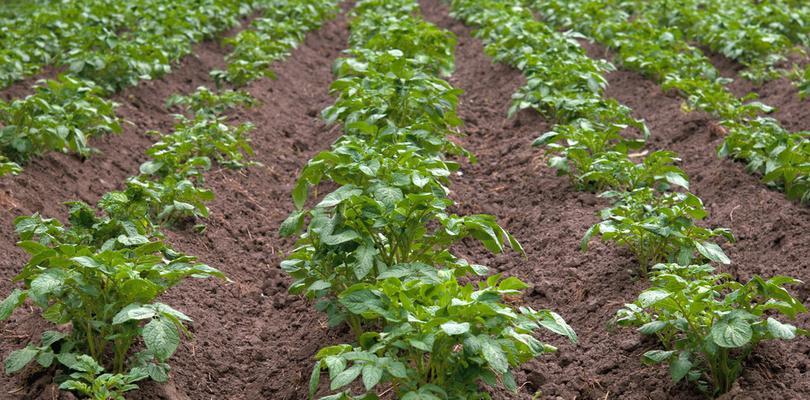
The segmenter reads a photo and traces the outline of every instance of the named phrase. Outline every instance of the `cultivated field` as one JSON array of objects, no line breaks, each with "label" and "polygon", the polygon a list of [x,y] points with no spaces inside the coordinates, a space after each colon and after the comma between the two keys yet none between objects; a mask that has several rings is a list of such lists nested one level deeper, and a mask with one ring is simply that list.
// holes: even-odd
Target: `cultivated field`
[{"label": "cultivated field", "polygon": [[17,399],[599,399],[810,399],[809,281],[810,276],[810,6],[799,0],[684,0],[679,2],[628,0],[210,0],[40,1],[0,4],[0,253],[0,349],[7,373],[0,377],[0,398]]}]

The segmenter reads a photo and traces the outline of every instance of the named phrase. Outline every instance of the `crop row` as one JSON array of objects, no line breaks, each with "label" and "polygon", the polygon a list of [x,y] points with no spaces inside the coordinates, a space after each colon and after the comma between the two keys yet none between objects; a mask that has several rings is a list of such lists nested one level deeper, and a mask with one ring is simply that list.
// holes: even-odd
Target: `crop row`
[{"label": "crop row", "polygon": [[56,7],[44,7],[40,4],[20,21],[14,18],[4,22],[4,53],[9,57],[19,57],[26,61],[4,60],[3,67],[20,68],[24,71],[6,71],[7,83],[38,71],[44,64],[67,65],[66,73],[57,78],[39,82],[32,95],[6,103],[0,101],[0,149],[7,172],[13,172],[11,162],[19,169],[19,165],[47,151],[71,151],[85,157],[93,153],[87,138],[121,130],[120,121],[115,113],[116,104],[105,97],[123,88],[137,84],[140,80],[157,78],[169,72],[171,64],[190,52],[192,43],[210,37],[238,23],[238,18],[249,11],[234,0],[185,1],[168,4],[159,1],[145,0],[130,3],[105,0],[95,0],[88,2],[59,2]]},{"label": "crop row", "polygon": [[15,81],[36,73],[45,65],[65,67],[75,76],[104,85],[106,90],[115,91],[135,83],[143,77],[158,77],[170,69],[170,64],[191,51],[191,43],[196,42],[236,25],[240,17],[250,12],[254,4],[236,0],[185,0],[168,3],[154,0],[140,0],[125,2],[106,0],[50,2],[54,4],[46,5],[41,2],[31,2],[30,11],[1,21],[0,41],[3,45],[2,63],[4,70],[0,76],[0,84],[4,87]]},{"label": "crop row", "polygon": [[639,72],[659,82],[664,89],[680,93],[686,100],[685,109],[697,109],[710,113],[719,119],[726,136],[717,154],[745,161],[750,171],[761,175],[764,182],[785,191],[789,198],[805,202],[810,201],[810,132],[806,131],[792,133],[783,128],[775,119],[757,115],[763,112],[769,112],[773,109],[759,102],[751,102],[753,94],[741,99],[733,95],[725,86],[728,81],[720,76],[708,59],[697,49],[689,45],[683,38],[683,34],[675,28],[663,28],[641,15],[631,18],[629,12],[634,0],[571,0],[563,2],[536,0],[528,2],[546,21],[557,28],[572,28],[616,51],[615,58],[627,69]]},{"label": "crop row", "polygon": [[[176,350],[183,336],[191,336],[186,327],[189,317],[156,299],[186,278],[225,277],[221,272],[171,248],[161,230],[207,217],[209,212],[206,203],[214,198],[213,192],[204,187],[204,173],[215,164],[230,168],[242,168],[254,164],[247,159],[252,153],[247,135],[254,127],[249,123],[231,125],[225,112],[236,107],[253,105],[256,101],[244,92],[227,91],[217,92],[202,87],[188,96],[171,96],[166,107],[180,107],[186,114],[178,114],[174,132],[161,137],[147,152],[148,160],[140,165],[139,174],[127,179],[121,190],[106,193],[95,206],[70,201],[68,224],[36,214],[15,219],[16,231],[22,240],[17,244],[31,256],[15,280],[23,283],[0,303],[0,320],[7,319],[28,300],[41,309],[42,318],[56,325],[70,324],[70,330],[49,330],[42,333],[43,338],[9,354],[5,361],[6,373],[13,373],[33,362],[43,367],[57,366],[68,373],[55,375],[59,387],[91,398],[123,399],[123,393],[137,388],[136,383],[147,378],[160,382],[168,380],[168,360]],[[302,34],[290,32],[291,37],[302,38]],[[286,39],[288,47],[295,44],[291,39]]]},{"label": "crop row", "polygon": [[236,86],[242,86],[258,78],[265,77],[275,79],[275,75],[269,67],[272,63],[286,57],[291,49],[302,40],[306,33],[317,28],[326,20],[334,16],[338,8],[339,0],[330,0],[315,2],[305,2],[294,0],[274,0],[272,6],[264,8],[262,16],[254,20],[249,28],[241,32],[234,37],[226,39],[225,43],[233,47],[233,51],[225,58],[228,63],[226,70],[216,70],[211,73],[217,82],[225,81]]},{"label": "crop row", "polygon": [[[344,135],[328,150],[317,155],[306,165],[292,194],[297,208],[281,226],[282,235],[299,235],[298,243],[281,267],[295,279],[289,290],[315,300],[318,309],[327,313],[330,326],[347,325],[355,335],[356,343],[326,347],[318,352],[310,383],[310,398],[319,392],[322,371],[328,371],[330,395],[322,399],[372,399],[389,390],[399,399],[489,398],[479,390],[478,382],[517,390],[512,368],[554,348],[537,340],[532,333],[542,327],[575,341],[576,335],[560,316],[548,310],[514,309],[507,300],[528,286],[516,278],[489,274],[487,268],[454,255],[449,248],[465,238],[473,238],[495,254],[510,247],[522,253],[521,245],[489,215],[456,216],[447,210],[455,204],[448,196],[448,177],[460,167],[446,155],[472,156],[451,140],[461,122],[455,113],[459,91],[440,78],[453,70],[455,37],[420,19],[415,0],[363,0],[352,11],[350,49],[334,66],[337,77],[331,88],[338,100],[322,113],[326,121],[343,123]],[[307,207],[309,192],[327,183],[336,188],[315,205]],[[355,395],[348,389],[355,380],[362,383],[363,394]]]},{"label": "crop row", "polygon": [[[556,122],[553,130],[542,135],[534,144],[545,146],[550,156],[549,164],[562,174],[569,175],[579,189],[604,191],[600,196],[612,199],[613,205],[600,213],[602,221],[590,228],[583,239],[583,251],[594,235],[629,249],[635,255],[643,275],[649,274],[653,287],[641,293],[637,301],[618,311],[615,321],[620,325],[637,327],[640,333],[657,337],[661,348],[644,353],[644,362],[669,364],[673,382],[690,381],[712,397],[726,392],[740,373],[745,359],[760,341],[772,339],[789,339],[807,332],[774,319],[768,311],[773,310],[790,318],[808,310],[782,287],[800,282],[792,278],[776,277],[766,280],[756,276],[743,285],[727,274],[716,274],[709,261],[731,263],[722,249],[710,239],[721,236],[734,240],[727,229],[706,229],[696,224],[707,215],[700,199],[687,191],[689,186],[687,174],[675,165],[679,160],[673,152],[631,153],[642,147],[649,133],[643,122],[631,118],[629,109],[604,96],[605,81],[603,74],[613,67],[607,62],[590,59],[576,42],[577,34],[571,32],[561,33],[534,19],[531,10],[522,6],[519,1],[457,0],[452,2],[454,16],[478,28],[475,34],[484,41],[489,55],[522,71],[528,83],[513,96],[512,112],[522,108],[532,108]],[[627,127],[634,127],[638,134],[630,136]]]},{"label": "crop row", "polygon": [[[235,47],[228,70],[241,76],[234,79],[235,83],[245,84],[248,79],[273,74],[268,70],[270,62],[283,59],[305,34],[331,15],[334,4],[299,0],[258,0],[250,2],[231,0],[190,0],[170,3],[143,0],[135,3],[94,0],[94,3],[64,2],[67,9],[39,10],[35,13],[42,21],[32,23],[32,30],[59,24],[61,16],[79,13],[99,24],[88,23],[84,31],[73,34],[66,28],[56,30],[66,37],[61,39],[72,46],[82,42],[84,47],[69,50],[72,58],[63,61],[69,65],[68,72],[56,79],[41,82],[30,96],[7,103],[0,101],[0,173],[19,173],[20,165],[33,157],[48,151],[71,151],[85,157],[93,153],[87,138],[121,130],[120,121],[115,113],[116,104],[105,98],[114,92],[143,80],[156,78],[170,72],[170,65],[191,52],[191,44],[214,35],[238,24],[239,18],[258,8],[266,9],[266,15],[254,24],[258,30],[229,39],[227,43]],[[97,43],[82,41],[75,36],[98,36],[97,28],[106,32]],[[127,30],[129,20],[139,21],[136,29]],[[105,20],[114,27],[109,28],[104,25]]]},{"label": "crop row", "polygon": [[634,9],[628,10],[638,15],[642,15],[663,26],[675,27],[685,34],[687,38],[741,63],[747,68],[741,75],[755,81],[776,77],[781,74],[776,64],[787,61],[787,56],[798,46],[808,47],[810,43],[810,7],[806,6],[791,8],[782,2],[745,2],[730,0],[689,0],[676,3],[664,1],[632,1]]},{"label": "crop row", "polygon": [[[168,359],[175,351],[182,336],[189,334],[184,324],[191,318],[167,305],[156,301],[157,297],[186,278],[225,277],[221,272],[172,249],[164,240],[160,227],[208,215],[205,203],[213,198],[213,193],[203,187],[203,174],[216,161],[223,165],[237,167],[246,166],[245,155],[251,153],[245,136],[251,125],[229,126],[219,111],[249,101],[249,97],[237,92],[213,93],[203,87],[189,97],[173,97],[173,102],[184,106],[193,116],[179,116],[174,133],[163,136],[146,152],[150,159],[141,165],[139,174],[127,179],[124,190],[106,193],[95,207],[78,201],[69,203],[69,224],[35,215],[15,219],[16,231],[22,240],[17,244],[31,256],[15,280],[23,283],[23,289],[15,289],[0,305],[0,320],[5,320],[29,298],[40,309],[42,318],[56,325],[71,324],[70,332],[45,330],[39,343],[33,342],[9,355],[4,362],[7,374],[19,371],[33,361],[44,367],[60,363],[71,375],[56,378],[61,387],[94,398],[123,398],[121,393],[137,388],[133,383],[148,378],[162,383],[168,379]],[[142,340],[146,348],[136,352],[131,351],[137,340]]]}]

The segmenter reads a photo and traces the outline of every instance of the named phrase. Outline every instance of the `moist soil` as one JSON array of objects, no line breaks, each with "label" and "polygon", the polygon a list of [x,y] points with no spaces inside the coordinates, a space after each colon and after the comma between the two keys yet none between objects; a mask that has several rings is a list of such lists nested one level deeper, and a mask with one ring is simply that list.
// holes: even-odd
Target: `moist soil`
[{"label": "moist soil", "polygon": [[[286,293],[290,280],[278,267],[293,241],[279,238],[276,229],[293,207],[289,196],[300,167],[317,152],[326,148],[340,133],[338,128],[324,126],[317,114],[334,100],[328,94],[332,62],[347,45],[348,30],[344,14],[311,35],[287,60],[274,66],[279,80],[260,80],[247,88],[262,104],[234,115],[237,121],[252,121],[257,127],[252,136],[257,160],[264,165],[240,171],[214,170],[207,174],[207,183],[217,195],[203,234],[188,230],[167,231],[169,243],[226,273],[233,282],[188,281],[171,290],[161,300],[192,316],[194,340],[184,342],[173,359],[169,384],[144,383],[129,399],[304,399],[315,352],[323,346],[352,340],[345,331],[327,329],[324,316],[303,299]],[[467,134],[458,140],[480,159],[476,165],[465,164],[451,186],[458,213],[491,213],[524,244],[526,257],[511,253],[493,256],[471,241],[454,249],[460,255],[532,284],[523,301],[536,309],[549,308],[561,313],[580,335],[576,346],[544,333],[542,337],[560,350],[523,365],[518,372],[519,393],[494,392],[495,399],[530,399],[538,391],[547,399],[700,399],[700,395],[683,386],[671,384],[666,367],[644,367],[639,356],[655,346],[633,331],[610,327],[614,312],[648,286],[634,271],[634,260],[626,251],[595,241],[589,253],[579,252],[578,242],[605,203],[593,193],[577,192],[565,177],[557,177],[545,164],[543,152],[530,146],[531,141],[551,126],[535,112],[525,111],[510,119],[505,118],[511,95],[524,81],[519,71],[491,62],[468,28],[449,17],[447,8],[437,0],[423,0],[425,18],[458,34],[457,70],[449,81],[465,91],[458,106]],[[654,132],[648,148],[678,151],[695,193],[703,199],[711,215],[705,225],[730,227],[739,241],[723,245],[734,263],[723,270],[745,280],[756,274],[785,274],[810,282],[810,212],[763,185],[740,164],[717,158],[714,151],[720,142],[712,118],[698,113],[682,114],[679,100],[637,74],[620,70],[610,74],[608,94],[634,109]],[[174,122],[163,106],[167,94],[189,91],[201,84],[213,87],[207,71],[222,67],[225,50],[216,43],[204,43],[170,75],[159,81],[147,82],[118,96],[121,116],[133,122],[122,135],[104,137],[93,143],[103,152],[85,162],[68,155],[50,154],[29,165],[21,176],[0,183],[0,250],[7,255],[0,260],[0,293],[8,293],[14,285],[10,280],[26,261],[25,253],[14,247],[13,218],[35,212],[64,219],[66,209],[59,203],[76,198],[93,203],[106,191],[120,188],[125,177],[135,173],[145,150],[156,138],[142,133],[153,128],[167,133]],[[729,399],[810,399],[810,341],[767,342],[756,351]],[[0,399],[53,399],[61,396],[50,383],[54,372],[29,367],[22,374],[0,378]],[[33,308],[22,308],[0,327],[0,353],[4,355],[34,339],[45,326]],[[781,110],[778,118],[788,127],[810,128],[807,106],[780,91],[767,101]],[[591,56],[610,57],[601,47],[585,44]],[[794,292],[809,305],[810,289],[799,287]],[[809,318],[803,317],[796,323],[807,328]]]}]

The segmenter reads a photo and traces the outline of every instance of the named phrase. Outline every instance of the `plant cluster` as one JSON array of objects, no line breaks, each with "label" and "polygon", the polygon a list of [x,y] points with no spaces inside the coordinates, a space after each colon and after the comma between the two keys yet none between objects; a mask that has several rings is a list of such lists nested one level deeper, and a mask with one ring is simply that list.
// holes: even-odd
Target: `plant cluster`
[{"label": "plant cluster", "polygon": [[[475,34],[484,40],[487,52],[496,60],[516,66],[526,75],[527,84],[513,96],[512,112],[517,109],[531,107],[556,122],[554,128],[534,141],[535,146],[545,146],[550,155],[549,164],[561,174],[569,175],[576,186],[585,190],[610,190],[602,195],[614,199],[615,205],[601,212],[602,222],[589,229],[583,240],[583,250],[594,234],[629,248],[637,258],[642,274],[652,265],[666,260],[688,262],[705,258],[714,261],[729,262],[721,248],[710,240],[717,236],[733,237],[725,230],[700,228],[696,222],[707,216],[701,201],[695,195],[674,192],[670,189],[689,189],[686,173],[675,165],[679,160],[673,152],[655,151],[636,162],[631,152],[642,148],[649,133],[643,121],[632,118],[630,109],[613,100],[604,98],[605,72],[613,68],[608,62],[592,60],[574,40],[576,34],[555,32],[534,18],[530,10],[515,2],[499,2],[484,0],[457,0],[452,3],[454,15],[467,23],[479,27]],[[626,130],[631,126],[639,133],[631,137]]]},{"label": "plant cluster", "polygon": [[810,190],[807,166],[810,162],[810,152],[806,146],[762,146],[761,143],[802,143],[807,141],[807,132],[789,132],[772,119],[758,115],[772,111],[770,107],[754,100],[755,94],[738,99],[725,86],[728,80],[719,76],[718,72],[700,50],[689,45],[683,32],[676,27],[662,27],[642,14],[632,14],[640,7],[635,0],[571,0],[563,2],[540,0],[532,0],[531,4],[548,23],[558,28],[573,28],[616,51],[616,58],[624,67],[641,73],[659,82],[664,90],[670,90],[680,94],[686,99],[685,109],[698,109],[709,113],[720,119],[721,126],[730,133],[718,152],[720,156],[727,156],[746,161],[754,172],[763,176],[765,183],[785,191],[789,198],[805,202],[810,201]]},{"label": "plant cluster", "polygon": [[783,74],[778,69],[778,64],[787,60],[787,56],[796,44],[807,43],[807,28],[800,25],[801,21],[786,8],[775,6],[769,2],[752,3],[729,0],[693,0],[674,2],[659,0],[657,1],[635,1],[638,6],[636,13],[643,15],[659,25],[676,27],[690,39],[744,65],[747,69],[741,73],[746,78],[756,81],[778,77]]},{"label": "plant cluster", "polygon": [[[576,335],[560,316],[551,311],[509,306],[527,285],[516,278],[488,274],[487,268],[454,255],[450,247],[465,238],[473,238],[495,254],[510,247],[522,253],[521,245],[489,215],[457,216],[448,211],[454,203],[448,196],[448,178],[459,166],[445,157],[449,155],[471,156],[451,140],[461,122],[456,115],[457,96],[461,93],[439,77],[453,69],[454,36],[421,20],[415,0],[363,0],[352,13],[349,56],[338,60],[334,68],[337,78],[331,87],[338,100],[322,113],[327,122],[342,122],[345,134],[330,149],[315,156],[303,170],[292,195],[297,208],[281,226],[282,235],[299,235],[295,249],[281,265],[295,280],[289,290],[317,300],[317,308],[328,313],[330,325],[346,324],[357,337],[356,343],[326,347],[319,352],[310,383],[310,398],[319,391],[322,371],[328,371],[330,390],[338,392],[322,399],[371,399],[388,390],[401,399],[490,398],[478,388],[480,383],[517,390],[512,368],[554,348],[537,340],[533,333],[541,327],[575,341]],[[311,190],[326,182],[338,186],[313,206],[307,206]]]},{"label": "plant cluster", "polygon": [[[778,276],[767,281],[757,277],[744,286],[727,276],[710,276],[713,267],[693,265],[707,260],[727,264],[731,261],[712,239],[719,236],[734,240],[728,229],[706,229],[696,223],[707,216],[700,198],[688,193],[688,177],[676,164],[679,160],[673,152],[657,151],[645,155],[629,153],[643,146],[643,138],[626,137],[625,127],[633,126],[647,137],[642,121],[628,121],[630,113],[625,107],[602,100],[604,83],[603,73],[611,68],[608,63],[589,60],[573,39],[577,34],[555,32],[534,20],[534,16],[519,3],[482,0],[454,0],[453,15],[478,28],[477,35],[484,40],[487,52],[497,60],[507,62],[524,72],[529,86],[540,84],[544,88],[531,97],[524,87],[517,93],[511,110],[532,107],[558,124],[533,143],[545,146],[552,156],[548,163],[562,174],[569,175],[580,189],[607,190],[601,196],[613,199],[615,204],[601,212],[602,221],[588,230],[582,242],[584,250],[594,234],[628,248],[636,257],[645,276],[649,266],[655,265],[652,278],[655,288],[643,293],[638,302],[619,312],[618,321],[625,325],[639,325],[641,333],[658,334],[666,349],[647,352],[647,361],[669,361],[676,383],[686,377],[714,396],[727,391],[742,369],[742,362],[759,341],[767,339],[792,339],[799,330],[765,315],[765,310],[775,309],[792,318],[806,309],[781,286],[799,281]],[[606,20],[614,18],[621,23],[617,13],[604,10],[603,4],[574,2],[549,2],[544,14],[548,18],[564,20],[575,15],[605,15]],[[628,62],[645,63],[653,59],[628,58]],[[602,27],[595,25],[591,29],[600,33]],[[712,333],[721,338],[711,343]],[[586,28],[589,18],[580,18]],[[685,63],[691,69],[698,63]]]},{"label": "plant cluster", "polygon": [[272,63],[282,59],[303,40],[306,33],[319,27],[324,21],[333,17],[338,9],[339,0],[316,1],[304,0],[262,0],[263,16],[254,20],[249,28],[230,38],[225,39],[224,43],[233,47],[232,51],[226,58],[228,64],[226,70],[215,70],[210,72],[217,82],[226,81],[237,86],[242,86],[254,80],[264,77],[275,78],[275,74],[270,68]]},{"label": "plant cluster", "polygon": [[[2,68],[12,69],[0,72],[0,83],[5,85],[34,73],[43,65],[50,64],[66,67],[66,74],[57,79],[42,81],[31,96],[8,103],[0,103],[0,154],[19,164],[34,156],[50,151],[68,151],[87,156],[92,150],[87,143],[87,138],[104,133],[120,131],[120,122],[115,113],[116,104],[104,97],[146,79],[158,78],[169,72],[172,64],[191,52],[191,44],[211,37],[238,24],[241,18],[256,9],[276,6],[278,2],[267,0],[184,0],[167,3],[155,0],[139,0],[128,2],[105,0],[55,2],[56,7],[38,6],[27,13],[25,18],[8,17],[6,29],[0,29],[0,41],[8,44],[0,55],[7,58]],[[288,48],[311,27],[291,24],[283,35],[270,35],[262,38],[264,45]],[[273,14],[263,20],[265,25],[286,24],[293,14]],[[313,5],[306,1],[296,1],[297,10],[317,9],[321,5]],[[10,168],[1,168],[0,174],[13,172]]]},{"label": "plant cluster", "polygon": [[0,320],[6,320],[27,298],[40,308],[44,319],[58,326],[70,323],[68,331],[45,331],[41,341],[11,353],[5,360],[6,373],[17,372],[33,361],[44,367],[58,364],[71,373],[57,377],[61,388],[96,398],[123,398],[121,393],[137,388],[134,383],[147,377],[160,382],[168,380],[168,360],[178,347],[182,336],[190,335],[185,326],[191,318],[155,299],[186,278],[225,277],[221,272],[172,249],[164,240],[159,226],[208,215],[205,202],[213,198],[212,191],[202,188],[202,174],[215,161],[224,166],[239,167],[249,164],[244,157],[251,153],[245,135],[250,125],[229,126],[220,111],[249,102],[249,97],[242,93],[226,92],[217,94],[202,88],[189,96],[172,98],[172,103],[186,106],[191,117],[178,115],[178,124],[173,134],[165,135],[146,152],[151,159],[141,165],[141,174],[127,179],[126,190],[106,193],[95,207],[81,202],[69,202],[69,224],[35,215],[16,218],[15,225],[21,241],[17,244],[31,256],[15,280],[23,283],[0,303]]},{"label": "plant cluster", "polygon": [[137,0],[124,2],[108,0],[50,2],[46,5],[35,1],[23,6],[10,16],[0,19],[0,41],[4,46],[0,58],[3,68],[0,74],[0,86],[4,87],[13,82],[36,73],[45,65],[64,66],[79,78],[91,80],[111,92],[136,83],[141,79],[161,76],[170,69],[170,63],[191,52],[191,44],[207,38],[238,24],[240,18],[263,3],[259,1],[217,0],[182,0],[169,3],[157,0]]},{"label": "plant cluster", "polygon": [[616,320],[619,325],[635,327],[643,334],[657,337],[663,349],[647,351],[643,356],[645,363],[668,363],[673,382],[686,381],[693,382],[703,391],[712,396],[728,392],[742,371],[746,358],[759,343],[768,340],[790,340],[799,335],[809,335],[806,330],[779,321],[776,316],[780,314],[791,319],[808,311],[801,302],[790,295],[783,286],[802,283],[790,277],[776,276],[766,280],[756,275],[743,285],[726,274],[715,274],[713,266],[705,265],[658,264],[651,277],[653,287],[641,293],[637,301],[618,311]]},{"label": "plant cluster", "polygon": [[120,121],[115,114],[116,103],[103,98],[103,91],[91,82],[65,75],[55,80],[41,81],[34,94],[7,103],[0,101],[0,152],[9,159],[19,163],[25,162],[32,157],[50,151],[68,151],[77,153],[85,157],[90,155],[93,149],[88,144],[88,138],[109,133],[117,133],[121,131]]}]

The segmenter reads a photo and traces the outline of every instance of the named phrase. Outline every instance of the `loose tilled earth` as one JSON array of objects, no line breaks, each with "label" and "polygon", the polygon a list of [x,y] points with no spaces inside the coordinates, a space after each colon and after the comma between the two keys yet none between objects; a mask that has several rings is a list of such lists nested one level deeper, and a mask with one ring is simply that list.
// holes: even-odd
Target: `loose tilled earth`
[{"label": "loose tilled earth", "polygon": [[[260,166],[241,171],[215,170],[207,174],[207,182],[217,195],[204,234],[188,229],[167,232],[172,245],[225,272],[233,282],[188,281],[167,294],[164,300],[192,317],[195,340],[184,343],[173,358],[171,380],[167,385],[145,383],[129,396],[134,399],[304,399],[315,352],[323,346],[352,340],[347,332],[327,329],[324,317],[303,299],[286,293],[290,280],[278,267],[293,241],[278,239],[277,228],[293,207],[289,195],[301,166],[318,151],[326,149],[340,133],[339,128],[324,126],[318,112],[333,102],[328,93],[332,62],[347,45],[348,30],[345,13],[311,34],[289,59],[274,66],[279,80],[258,80],[247,89],[262,103],[253,109],[239,111],[235,119],[254,122],[253,144]],[[511,253],[493,257],[473,243],[455,249],[461,255],[533,284],[524,301],[535,308],[550,308],[562,314],[579,334],[580,342],[574,345],[549,337],[559,352],[525,364],[518,372],[519,394],[495,392],[495,399],[529,399],[539,390],[545,398],[578,399],[699,399],[699,394],[671,383],[665,367],[645,367],[639,362],[641,354],[655,345],[634,332],[609,326],[615,311],[645,288],[646,282],[633,274],[634,262],[627,252],[596,242],[588,253],[579,252],[579,241],[605,203],[592,193],[576,192],[565,177],[557,177],[545,164],[543,152],[530,146],[532,140],[551,126],[531,110],[507,120],[505,113],[512,93],[524,82],[519,71],[492,63],[469,28],[449,17],[447,7],[438,0],[423,0],[424,18],[458,35],[457,70],[449,81],[465,91],[459,107],[467,135],[458,140],[480,158],[477,165],[466,164],[451,186],[459,213],[491,213],[524,244],[526,257]],[[634,109],[637,117],[646,119],[653,133],[649,148],[676,150],[691,178],[693,191],[704,200],[710,213],[706,224],[731,228],[739,240],[723,247],[734,262],[726,271],[743,280],[754,274],[786,274],[810,282],[810,210],[765,187],[740,164],[716,158],[715,150],[721,140],[711,117],[700,113],[682,114],[681,100],[640,75],[621,70],[610,74],[608,94]],[[199,44],[166,79],[143,83],[116,96],[120,116],[131,122],[122,134],[99,138],[93,144],[102,152],[84,162],[73,156],[51,153],[27,166],[22,175],[0,181],[0,294],[6,295],[14,285],[10,280],[27,260],[24,252],[15,247],[14,218],[36,212],[63,219],[67,214],[62,202],[77,199],[93,203],[104,193],[121,187],[126,177],[135,174],[146,149],[155,139],[146,130],[170,131],[174,121],[163,105],[167,95],[189,91],[200,85],[214,86],[207,71],[224,66],[225,48],[215,41]],[[727,399],[810,399],[810,339],[765,344],[752,355],[747,369]],[[739,78],[731,87],[740,94],[755,89],[766,103],[779,108],[775,115],[787,129],[810,129],[810,102],[797,100],[796,91],[784,79],[756,87]],[[54,372],[30,367],[20,375],[0,377],[0,399],[72,399],[50,383]],[[44,325],[35,309],[20,309],[0,327],[0,353],[3,357],[38,335]],[[737,78],[737,65],[719,57],[712,58],[724,75]],[[611,59],[605,48],[582,42],[591,56]],[[810,286],[794,288],[799,298],[810,306]],[[0,94],[5,99],[21,93],[16,86]],[[810,328],[807,315],[797,325]]]}]

